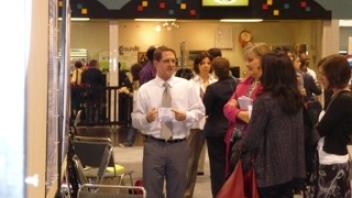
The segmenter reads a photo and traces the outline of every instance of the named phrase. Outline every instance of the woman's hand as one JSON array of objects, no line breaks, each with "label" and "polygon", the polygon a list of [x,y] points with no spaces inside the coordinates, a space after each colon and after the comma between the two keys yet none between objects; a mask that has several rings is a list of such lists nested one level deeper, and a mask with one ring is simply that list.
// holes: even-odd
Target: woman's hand
[{"label": "woman's hand", "polygon": [[241,111],[237,114],[237,118],[238,118],[244,122],[247,123],[249,123],[250,118],[249,111]]},{"label": "woman's hand", "polygon": [[236,108],[237,108],[238,104],[237,100],[233,98],[229,100],[227,104],[228,105],[231,107]]}]

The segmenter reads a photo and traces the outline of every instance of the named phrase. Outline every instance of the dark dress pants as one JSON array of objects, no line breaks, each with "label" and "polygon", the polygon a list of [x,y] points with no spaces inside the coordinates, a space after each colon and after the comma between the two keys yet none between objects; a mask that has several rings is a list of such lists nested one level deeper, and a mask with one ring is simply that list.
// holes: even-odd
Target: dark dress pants
[{"label": "dark dress pants", "polygon": [[167,198],[182,198],[184,194],[185,190],[186,182],[186,172],[189,149],[188,146],[187,141],[183,141],[175,143],[166,143],[151,139],[146,139],[144,143],[143,166],[143,180],[144,186],[147,192],[147,198],[162,198],[163,197],[164,180],[166,180],[166,192]]},{"label": "dark dress pants", "polygon": [[226,160],[225,149],[224,136],[219,136],[221,137],[208,137],[206,138],[207,142],[209,159],[210,167],[211,185],[213,197],[216,197],[216,195],[224,183],[225,181],[225,164]]},{"label": "dark dress pants", "polygon": [[260,198],[293,198],[294,195],[292,186],[288,184],[280,184],[282,185],[277,185],[269,187],[261,188],[259,188]]},{"label": "dark dress pants", "polygon": [[191,129],[190,135],[187,137],[187,141],[190,149],[187,168],[186,175],[186,188],[184,198],[192,198],[193,196],[194,191],[196,182],[198,169],[198,165],[201,153],[204,146],[205,140],[205,138],[202,130],[198,129]]}]

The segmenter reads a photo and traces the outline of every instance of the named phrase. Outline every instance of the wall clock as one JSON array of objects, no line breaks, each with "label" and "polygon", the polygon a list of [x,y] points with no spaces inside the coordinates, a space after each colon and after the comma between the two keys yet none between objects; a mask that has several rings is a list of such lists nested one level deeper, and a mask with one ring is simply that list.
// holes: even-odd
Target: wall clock
[{"label": "wall clock", "polygon": [[249,31],[245,30],[244,29],[241,33],[240,31],[239,37],[239,41],[242,47],[244,47],[250,42],[253,40],[253,36],[252,35]]}]

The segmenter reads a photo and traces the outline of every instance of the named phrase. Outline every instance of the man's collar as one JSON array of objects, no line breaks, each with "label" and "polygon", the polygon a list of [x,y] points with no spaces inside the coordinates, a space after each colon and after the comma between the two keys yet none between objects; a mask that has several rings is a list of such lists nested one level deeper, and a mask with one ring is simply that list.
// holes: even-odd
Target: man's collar
[{"label": "man's collar", "polygon": [[163,87],[164,87],[164,83],[167,82],[170,86],[171,87],[172,87],[175,81],[175,77],[174,75],[166,81],[162,79],[157,75],[156,74],[155,81],[156,82],[158,86]]}]

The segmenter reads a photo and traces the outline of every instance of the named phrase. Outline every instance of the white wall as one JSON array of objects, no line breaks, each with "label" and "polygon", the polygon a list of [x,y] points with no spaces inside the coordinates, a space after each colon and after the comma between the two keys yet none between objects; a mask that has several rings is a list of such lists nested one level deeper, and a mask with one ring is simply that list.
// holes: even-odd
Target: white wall
[{"label": "white wall", "polygon": [[99,59],[99,52],[109,52],[109,25],[108,21],[90,21],[88,22],[71,22],[71,40],[70,42],[71,48],[86,48],[88,51],[88,59]]},{"label": "white wall", "polygon": [[30,54],[29,61],[27,84],[28,95],[27,108],[27,124],[28,122],[27,130],[27,157],[28,161],[27,168],[27,175],[31,175],[38,174],[39,178],[39,187],[28,186],[27,190],[29,198],[34,198],[45,197],[45,170],[46,148],[46,129],[47,97],[47,74],[48,52],[48,0],[34,0],[33,3],[33,10]]}]

